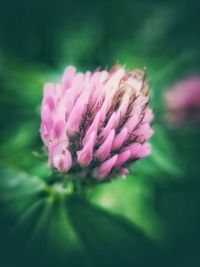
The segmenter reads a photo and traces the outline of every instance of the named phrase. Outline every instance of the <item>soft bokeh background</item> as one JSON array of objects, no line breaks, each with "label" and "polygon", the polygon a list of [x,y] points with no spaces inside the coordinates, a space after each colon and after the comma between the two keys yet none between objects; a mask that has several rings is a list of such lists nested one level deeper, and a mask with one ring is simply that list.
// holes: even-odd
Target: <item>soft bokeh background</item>
[{"label": "soft bokeh background", "polygon": [[[200,266],[200,215],[199,211],[200,199],[200,179],[199,175],[200,149],[200,126],[196,126],[169,127],[164,120],[166,110],[163,98],[163,92],[177,81],[188,75],[200,73],[200,56],[199,1],[165,1],[154,0],[94,1],[68,0],[48,1],[34,0],[0,1],[0,119],[1,125],[0,138],[1,142],[0,153],[0,266],[164,266],[187,267]],[[45,191],[45,184],[50,174],[46,159],[42,154],[42,143],[39,136],[40,108],[43,84],[47,81],[57,81],[66,66],[72,63],[79,70],[95,69],[99,66],[110,67],[118,60],[129,68],[142,67],[147,66],[152,85],[152,105],[155,109],[154,137],[152,138],[153,152],[151,156],[140,161],[132,167],[132,172],[126,180],[119,179],[98,187],[89,193],[89,202],[73,197],[64,197],[57,188],[52,195]]]}]

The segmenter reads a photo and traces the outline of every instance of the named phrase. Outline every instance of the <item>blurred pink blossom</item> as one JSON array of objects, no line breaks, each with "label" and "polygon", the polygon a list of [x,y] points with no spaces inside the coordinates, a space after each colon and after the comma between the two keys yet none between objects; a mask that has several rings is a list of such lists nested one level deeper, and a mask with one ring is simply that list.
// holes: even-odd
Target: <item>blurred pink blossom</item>
[{"label": "blurred pink blossom", "polygon": [[116,64],[109,73],[107,70],[101,71],[98,70],[92,73],[88,71],[86,73],[76,72],[75,68],[71,66],[67,67],[61,80],[58,84],[46,83],[44,87],[44,94],[41,109],[41,126],[40,130],[43,141],[48,150],[49,162],[51,166],[62,172],[73,172],[82,177],[92,177],[100,180],[113,177],[114,174],[125,175],[128,173],[128,168],[129,163],[135,160],[149,155],[151,151],[151,147],[146,141],[152,136],[153,132],[150,126],[153,118],[152,110],[147,107],[149,100],[149,83],[146,79],[146,71],[137,69],[132,71],[128,71],[121,66]]},{"label": "blurred pink blossom", "polygon": [[169,114],[168,112],[167,117],[168,122],[178,125],[177,124],[196,122],[200,122],[200,76],[191,76],[181,81],[176,84],[170,89],[166,91],[165,96],[166,104],[169,110]]}]

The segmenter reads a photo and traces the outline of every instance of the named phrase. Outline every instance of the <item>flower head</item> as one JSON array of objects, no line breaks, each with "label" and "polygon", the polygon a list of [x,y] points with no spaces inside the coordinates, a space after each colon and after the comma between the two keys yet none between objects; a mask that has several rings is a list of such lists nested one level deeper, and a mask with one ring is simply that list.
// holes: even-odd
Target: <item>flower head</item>
[{"label": "flower head", "polygon": [[200,122],[200,77],[198,76],[187,77],[186,79],[179,82],[166,92],[165,95],[166,104],[169,110],[169,114],[167,116],[168,122],[176,124],[180,124],[188,122]]},{"label": "flower head", "polygon": [[77,172],[80,177],[92,177],[98,179],[103,179],[110,178],[116,173],[123,175],[127,175],[129,163],[137,159],[147,156],[151,149],[149,144],[145,143],[151,136],[153,132],[150,126],[153,117],[152,110],[147,107],[149,100],[149,83],[146,79],[146,74],[145,70],[138,70],[128,71],[119,65],[115,65],[109,73],[107,70],[102,71],[88,72],[84,73],[76,72],[75,68],[71,66],[67,67],[59,84],[47,83],[44,87],[44,93],[41,110],[41,125],[40,132],[45,145],[48,149],[49,161],[51,166],[62,172]]}]

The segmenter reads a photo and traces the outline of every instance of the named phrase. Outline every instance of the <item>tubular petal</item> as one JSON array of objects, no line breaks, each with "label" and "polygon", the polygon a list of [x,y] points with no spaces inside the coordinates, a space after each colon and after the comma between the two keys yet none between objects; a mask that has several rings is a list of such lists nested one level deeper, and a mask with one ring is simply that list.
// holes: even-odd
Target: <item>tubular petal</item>
[{"label": "tubular petal", "polygon": [[85,145],[84,146],[82,150],[77,152],[78,158],[77,156],[77,160],[81,165],[85,166],[88,166],[92,160],[93,156],[93,148],[95,140],[96,134],[95,132],[92,132],[89,139]]},{"label": "tubular petal", "polygon": [[102,180],[100,179],[106,178],[115,164],[117,160],[118,156],[119,155],[115,155],[100,165],[100,167],[96,168],[93,173],[96,178]]},{"label": "tubular petal", "polygon": [[106,139],[103,143],[98,149],[95,154],[96,158],[100,160],[101,161],[105,160],[108,156],[110,152],[112,145],[115,134],[115,130],[111,130]]}]

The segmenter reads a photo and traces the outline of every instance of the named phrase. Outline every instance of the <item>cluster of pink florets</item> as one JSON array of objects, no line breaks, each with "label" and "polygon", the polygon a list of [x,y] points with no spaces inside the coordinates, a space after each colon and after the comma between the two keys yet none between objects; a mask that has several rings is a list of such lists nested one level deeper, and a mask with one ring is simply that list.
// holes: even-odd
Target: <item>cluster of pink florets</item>
[{"label": "cluster of pink florets", "polygon": [[49,161],[51,166],[62,172],[76,172],[82,177],[91,177],[99,179],[104,179],[112,177],[115,174],[125,175],[128,171],[129,163],[137,159],[147,156],[150,152],[150,146],[146,141],[152,136],[153,132],[150,125],[153,117],[151,109],[147,107],[149,100],[149,83],[146,79],[146,74],[145,70],[140,70],[128,71],[122,67],[116,64],[109,73],[107,70],[102,71],[88,72],[84,73],[76,72],[75,68],[71,66],[67,67],[59,84],[47,83],[44,87],[44,93],[41,110],[41,135],[45,145],[48,149]]}]

